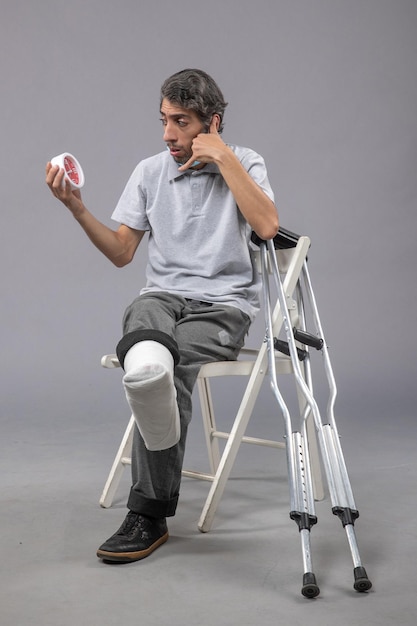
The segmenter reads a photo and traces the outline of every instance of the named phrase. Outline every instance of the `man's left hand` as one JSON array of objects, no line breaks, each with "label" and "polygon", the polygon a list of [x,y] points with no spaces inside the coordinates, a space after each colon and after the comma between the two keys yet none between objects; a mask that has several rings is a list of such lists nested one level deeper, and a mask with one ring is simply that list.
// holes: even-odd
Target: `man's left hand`
[{"label": "man's left hand", "polygon": [[194,139],[192,145],[192,155],[190,159],[178,169],[179,173],[185,171],[192,166],[195,161],[202,163],[206,163],[215,162],[219,160],[226,147],[226,145],[221,138],[217,129],[220,121],[218,115],[215,114],[212,118],[208,133],[199,133]]}]

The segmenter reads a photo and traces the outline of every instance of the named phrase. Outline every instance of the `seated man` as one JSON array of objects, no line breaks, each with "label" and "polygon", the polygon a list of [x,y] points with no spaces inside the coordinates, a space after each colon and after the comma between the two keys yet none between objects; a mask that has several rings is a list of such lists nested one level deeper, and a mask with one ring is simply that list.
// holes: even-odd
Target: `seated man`
[{"label": "seated man", "polygon": [[175,514],[178,501],[187,428],[191,418],[191,395],[201,364],[212,361],[236,359],[250,325],[258,310],[259,283],[250,247],[252,229],[263,239],[274,238],[278,229],[278,216],[263,159],[252,150],[224,143],[221,137],[226,103],[219,88],[212,78],[201,70],[186,69],[170,76],[161,87],[160,113],[167,150],[141,161],[131,175],[112,216],[120,225],[114,231],[98,221],[83,204],[80,193],[64,181],[64,170],[47,163],[46,181],[52,192],[71,212],[96,247],[119,268],[130,263],[145,233],[149,232],[149,248],[145,287],[125,312],[122,338],[117,347],[117,354],[124,371],[123,383],[127,400],[137,423],[132,450],[132,485],[127,504],[129,511],[120,529],[99,547],[96,555],[105,561],[130,562],[146,557],[168,539],[166,518]]}]

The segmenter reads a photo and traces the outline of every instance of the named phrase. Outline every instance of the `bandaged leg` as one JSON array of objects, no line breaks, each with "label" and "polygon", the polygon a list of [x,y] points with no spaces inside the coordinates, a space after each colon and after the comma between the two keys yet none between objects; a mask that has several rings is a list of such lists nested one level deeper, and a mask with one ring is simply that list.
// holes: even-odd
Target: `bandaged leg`
[{"label": "bandaged leg", "polygon": [[174,362],[171,352],[162,344],[152,340],[145,340],[134,344],[128,351],[124,359],[125,374],[123,378],[123,383],[127,399],[137,423],[140,432],[147,448],[152,451],[170,448],[178,442],[180,437],[180,421],[173,376]]}]

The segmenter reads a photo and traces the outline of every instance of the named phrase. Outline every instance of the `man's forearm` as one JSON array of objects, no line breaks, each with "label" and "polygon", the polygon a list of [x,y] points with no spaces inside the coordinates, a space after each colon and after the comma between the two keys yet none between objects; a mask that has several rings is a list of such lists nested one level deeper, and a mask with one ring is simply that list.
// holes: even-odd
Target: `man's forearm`
[{"label": "man's forearm", "polygon": [[94,245],[113,263],[118,267],[122,267],[129,263],[132,259],[143,234],[139,231],[134,231],[123,225],[116,231],[109,228],[94,217],[83,204],[77,211],[73,211],[74,218],[76,219]]},{"label": "man's forearm", "polygon": [[64,204],[81,226],[94,245],[113,263],[118,267],[122,267],[131,261],[143,235],[143,231],[134,230],[124,225],[120,225],[117,231],[110,229],[94,217],[83,204],[80,191],[71,189],[69,182],[64,180],[64,169],[53,165],[49,161],[46,166],[46,182],[54,196]]},{"label": "man's forearm", "polygon": [[217,164],[224,179],[232,193],[241,212],[254,231],[263,239],[269,239],[274,237],[278,230],[279,224],[277,210],[273,202],[251,177],[242,165],[232,150],[224,152],[220,160]]},{"label": "man's forearm", "polygon": [[83,206],[78,210],[72,212],[74,217],[83,229],[93,244],[108,258],[117,265],[115,262],[115,258],[120,255],[121,251],[119,251],[119,243],[116,237],[116,233],[112,230],[100,222]]}]

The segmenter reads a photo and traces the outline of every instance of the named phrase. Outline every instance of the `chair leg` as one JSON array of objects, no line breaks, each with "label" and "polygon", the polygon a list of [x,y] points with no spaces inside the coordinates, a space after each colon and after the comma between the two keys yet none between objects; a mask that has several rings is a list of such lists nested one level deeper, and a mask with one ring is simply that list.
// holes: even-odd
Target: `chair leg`
[{"label": "chair leg", "polygon": [[133,414],[130,419],[112,466],[107,479],[102,493],[99,502],[103,508],[107,508],[111,507],[115,493],[119,485],[125,465],[131,464],[131,454],[135,421]]},{"label": "chair leg", "polygon": [[220,450],[217,437],[213,437],[213,433],[217,430],[209,380],[206,378],[198,378],[197,382],[199,397],[201,411],[209,460],[211,474],[214,475],[218,467],[220,460]]},{"label": "chair leg", "polygon": [[263,353],[253,370],[251,376],[228,438],[209,492],[207,497],[198,523],[198,527],[201,532],[208,532],[211,528],[214,517],[232,468],[243,437],[253,410],[255,403],[265,375],[266,363],[267,362],[265,345],[261,349]]}]

